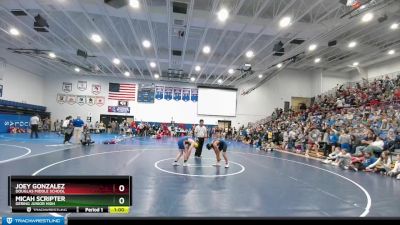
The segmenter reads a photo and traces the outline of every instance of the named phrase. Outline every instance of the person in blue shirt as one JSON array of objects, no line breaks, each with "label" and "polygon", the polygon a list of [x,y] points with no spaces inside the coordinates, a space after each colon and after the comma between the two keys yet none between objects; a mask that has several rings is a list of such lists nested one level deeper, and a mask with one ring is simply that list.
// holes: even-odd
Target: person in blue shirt
[{"label": "person in blue shirt", "polygon": [[179,151],[174,162],[173,163],[174,166],[178,166],[179,165],[178,161],[183,155],[184,161],[183,165],[184,167],[188,166],[187,161],[190,155],[192,150],[195,150],[198,146],[198,142],[193,139],[193,138],[186,136],[185,137],[181,137],[178,141],[178,149]]},{"label": "person in blue shirt", "polygon": [[220,156],[221,151],[225,162],[225,168],[229,168],[229,163],[226,151],[228,146],[226,142],[227,141],[225,141],[221,139],[216,139],[218,140],[214,140],[212,143],[208,143],[206,146],[208,150],[211,150],[211,148],[213,149],[216,155],[217,162],[213,165],[216,166],[220,166],[221,157]]},{"label": "person in blue shirt", "polygon": [[332,129],[329,136],[329,145],[330,145],[332,149],[331,152],[333,152],[335,148],[336,147],[338,146],[338,142],[339,138],[335,131]]},{"label": "person in blue shirt", "polygon": [[81,135],[83,131],[84,122],[85,121],[81,120],[80,116],[76,116],[78,117],[72,121],[72,123],[74,127],[74,131],[75,139],[76,143],[80,143],[80,141]]},{"label": "person in blue shirt", "polygon": [[364,156],[364,160],[362,162],[358,167],[359,168],[355,167],[354,168],[355,171],[361,170],[364,170],[369,166],[376,162],[377,160],[377,158],[370,152],[366,152]]}]

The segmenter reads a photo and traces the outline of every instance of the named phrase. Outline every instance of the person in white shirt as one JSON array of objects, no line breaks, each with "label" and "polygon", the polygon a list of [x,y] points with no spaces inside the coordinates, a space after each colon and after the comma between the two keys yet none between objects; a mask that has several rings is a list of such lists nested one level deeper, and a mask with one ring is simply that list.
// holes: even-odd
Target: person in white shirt
[{"label": "person in white shirt", "polygon": [[343,103],[341,99],[339,97],[336,102],[336,107],[339,108],[343,108]]},{"label": "person in white shirt", "polygon": [[383,151],[381,155],[378,159],[378,160],[373,163],[366,168],[365,171],[372,171],[376,172],[385,173],[389,172],[391,169],[391,165],[392,163],[390,155],[390,152],[386,150],[387,151]]},{"label": "person in white shirt", "polygon": [[33,133],[35,133],[35,138],[38,138],[38,127],[40,119],[39,118],[37,114],[36,114],[30,118],[31,132],[30,138],[33,138]]},{"label": "person in white shirt", "polygon": [[398,154],[396,158],[397,160],[394,167],[391,171],[389,171],[387,175],[392,177],[396,177],[396,179],[400,180],[400,154]]},{"label": "person in white shirt", "polygon": [[378,154],[382,152],[384,147],[384,141],[379,137],[381,136],[377,136],[375,141],[368,145],[363,151],[366,152],[378,153]]},{"label": "person in white shirt", "polygon": [[196,157],[198,158],[201,157],[202,150],[204,142],[204,139],[207,138],[207,129],[204,125],[204,120],[202,119],[200,119],[200,124],[195,127],[195,131],[194,132],[195,136],[198,140],[199,145],[198,146],[196,149],[195,156]]}]

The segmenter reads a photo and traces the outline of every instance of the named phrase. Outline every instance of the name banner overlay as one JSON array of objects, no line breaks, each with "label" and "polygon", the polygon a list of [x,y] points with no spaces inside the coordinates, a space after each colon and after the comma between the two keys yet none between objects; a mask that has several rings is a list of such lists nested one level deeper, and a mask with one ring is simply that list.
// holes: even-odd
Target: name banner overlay
[{"label": "name banner overlay", "polygon": [[16,225],[20,224],[29,225],[46,224],[59,225],[64,225],[64,217],[51,217],[53,216],[47,217],[31,217],[14,216],[10,217],[3,217],[2,220],[2,224],[5,225],[9,224],[12,225]]},{"label": "name banner overlay", "polygon": [[132,190],[132,180],[130,176],[36,176],[9,176],[8,182],[9,186],[9,196],[8,203],[11,207],[13,213],[46,213],[53,212],[64,213],[68,212],[79,213],[110,213],[110,207],[128,207],[132,205],[132,200],[131,196]]}]

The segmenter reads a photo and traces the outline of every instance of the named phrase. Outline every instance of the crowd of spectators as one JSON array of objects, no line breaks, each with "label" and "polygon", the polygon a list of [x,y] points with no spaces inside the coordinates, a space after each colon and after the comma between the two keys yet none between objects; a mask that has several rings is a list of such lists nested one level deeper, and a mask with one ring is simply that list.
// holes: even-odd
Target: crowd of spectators
[{"label": "crowd of spectators", "polygon": [[393,169],[392,158],[395,162],[396,149],[400,149],[400,107],[399,103],[400,97],[400,75],[394,78],[387,77],[377,78],[371,81],[366,80],[350,85],[339,85],[332,93],[316,96],[312,104],[297,111],[276,109],[271,116],[246,127],[241,127],[237,139],[266,151],[275,149],[279,149],[303,154],[308,157],[312,155],[319,158],[325,159],[323,162],[349,169],[378,172],[384,174],[396,176],[400,180],[400,169],[398,165],[398,155],[396,164]]}]

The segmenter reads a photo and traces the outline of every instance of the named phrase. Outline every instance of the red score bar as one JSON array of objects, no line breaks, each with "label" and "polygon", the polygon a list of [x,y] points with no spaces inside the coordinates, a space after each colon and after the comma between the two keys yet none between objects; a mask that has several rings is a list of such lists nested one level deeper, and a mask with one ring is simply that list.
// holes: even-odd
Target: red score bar
[{"label": "red score bar", "polygon": [[83,194],[81,195],[102,194],[130,194],[129,188],[129,184],[86,184],[66,183],[64,189],[35,189],[29,188],[31,189],[16,190],[16,194],[39,195],[74,195],[74,194],[78,195]]}]

